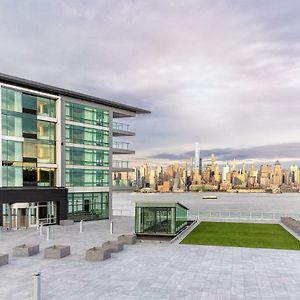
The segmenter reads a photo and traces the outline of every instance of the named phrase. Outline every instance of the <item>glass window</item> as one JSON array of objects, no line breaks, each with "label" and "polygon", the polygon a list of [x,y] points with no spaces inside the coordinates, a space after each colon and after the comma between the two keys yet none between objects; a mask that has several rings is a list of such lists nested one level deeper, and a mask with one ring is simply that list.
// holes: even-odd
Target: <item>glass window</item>
[{"label": "glass window", "polygon": [[55,107],[56,103],[56,101],[55,100],[44,97],[37,97],[37,104],[38,114],[41,115],[51,117],[55,117],[56,115]]},{"label": "glass window", "polygon": [[107,170],[100,170],[78,169],[71,169],[67,168],[66,171],[66,186],[73,187],[71,186],[80,187],[82,186],[85,187],[101,186],[105,187],[109,186],[109,171]]},{"label": "glass window", "polygon": [[35,95],[25,94],[27,93],[22,93],[22,105],[23,109],[29,110],[36,113],[37,107],[37,97]]},{"label": "glass window", "polygon": [[91,149],[87,149],[75,147],[66,147],[66,164],[75,165],[97,166],[109,166],[109,151],[105,150]]},{"label": "glass window", "polygon": [[55,145],[50,143],[39,141],[37,147],[37,161],[40,163],[44,163],[53,164],[56,162],[55,149],[56,149]]},{"label": "glass window", "polygon": [[11,162],[21,162],[23,159],[22,142],[21,142],[2,140],[2,161]]},{"label": "glass window", "polygon": [[55,141],[55,123],[44,121],[37,121],[37,138],[39,139]]},{"label": "glass window", "polygon": [[37,157],[37,148],[36,141],[32,139],[25,139],[25,140],[23,144],[23,157],[25,158],[29,158],[36,159]]},{"label": "glass window", "polygon": [[23,170],[23,186],[36,186],[37,184],[37,169],[34,167],[24,167]]},{"label": "glass window", "polygon": [[37,171],[37,185],[40,186],[55,186],[55,173],[54,169],[42,168],[38,168]]},{"label": "glass window", "polygon": [[70,125],[66,125],[66,141],[70,143],[78,144],[95,145],[99,146],[108,147],[109,145],[109,132],[104,130],[95,129],[89,128],[85,128],[80,126]]},{"label": "glass window", "polygon": [[68,193],[68,213],[69,213],[68,217],[74,220],[88,220],[108,218],[108,214],[109,212],[108,207],[108,203],[109,193],[106,192],[102,193],[92,193]]},{"label": "glass window", "polygon": [[105,127],[109,127],[109,112],[106,110],[89,106],[79,104],[75,103],[67,102],[66,105],[66,119],[69,120],[82,123],[97,125]]},{"label": "glass window", "polygon": [[2,183],[3,187],[21,187],[23,184],[23,171],[22,167],[8,166],[2,166]]},{"label": "glass window", "polygon": [[2,109],[5,110],[13,111],[18,112],[22,112],[22,93],[19,91],[8,88],[3,88],[1,89],[2,103]]},{"label": "glass window", "polygon": [[20,116],[10,115],[2,114],[2,134],[5,135],[9,136],[22,137],[22,117]]},{"label": "glass window", "polygon": [[23,113],[23,134],[29,134],[36,135],[37,133],[37,120],[35,115],[27,114],[28,113]]}]

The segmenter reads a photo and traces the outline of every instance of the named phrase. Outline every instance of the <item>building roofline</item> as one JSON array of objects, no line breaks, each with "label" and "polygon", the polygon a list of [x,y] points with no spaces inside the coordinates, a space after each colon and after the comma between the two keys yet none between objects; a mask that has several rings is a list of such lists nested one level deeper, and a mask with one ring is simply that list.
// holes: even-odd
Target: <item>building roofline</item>
[{"label": "building roofline", "polygon": [[8,84],[16,85],[20,86],[24,88],[29,88],[38,90],[38,91],[50,93],[57,95],[66,96],[86,101],[105,105],[119,109],[121,109],[136,113],[137,114],[150,114],[151,112],[147,110],[135,107],[117,102],[85,94],[78,92],[65,89],[34,81],[2,73],[0,73],[0,82]]},{"label": "building roofline", "polygon": [[163,199],[165,200],[155,201],[139,200],[135,201],[136,206],[137,204],[141,204],[141,205],[143,204],[148,205],[146,204],[153,205],[162,205],[166,204],[167,206],[167,204],[172,205],[178,205],[187,210],[189,210],[189,208],[182,204],[182,203],[174,201]]}]

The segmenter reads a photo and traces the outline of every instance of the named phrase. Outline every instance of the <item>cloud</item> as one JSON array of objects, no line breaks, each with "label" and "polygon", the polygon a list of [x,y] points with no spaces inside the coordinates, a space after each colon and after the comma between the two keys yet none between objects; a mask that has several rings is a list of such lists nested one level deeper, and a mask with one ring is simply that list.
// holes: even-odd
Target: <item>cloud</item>
[{"label": "cloud", "polygon": [[[198,1],[194,0],[180,1],[143,1],[123,0],[117,1],[105,0],[69,1],[31,0],[25,1],[5,0],[0,2],[1,72],[23,77],[150,109],[153,114],[129,120],[137,134],[132,141],[138,157],[146,159],[162,153],[171,153],[175,157],[192,150],[196,141],[200,142],[203,149],[228,149],[229,153],[224,155],[233,156],[236,150],[242,151],[238,156],[243,157],[243,149],[256,150],[252,146],[299,143],[298,117],[300,112],[300,34],[299,1],[282,2],[278,0],[270,1]],[[265,149],[267,157],[275,154],[271,146]]]},{"label": "cloud", "polygon": [[[224,162],[228,162],[236,159],[240,161],[246,160],[261,161],[270,161],[280,159],[285,160],[300,160],[300,143],[288,143],[284,144],[277,144],[261,146],[256,146],[245,148],[223,148],[205,149],[201,150],[201,157],[204,159],[209,159],[212,153],[215,154],[216,158],[220,161]],[[178,154],[167,153],[163,153],[157,154],[152,156],[151,159],[172,160],[186,160],[194,157],[194,152],[192,151]]]}]

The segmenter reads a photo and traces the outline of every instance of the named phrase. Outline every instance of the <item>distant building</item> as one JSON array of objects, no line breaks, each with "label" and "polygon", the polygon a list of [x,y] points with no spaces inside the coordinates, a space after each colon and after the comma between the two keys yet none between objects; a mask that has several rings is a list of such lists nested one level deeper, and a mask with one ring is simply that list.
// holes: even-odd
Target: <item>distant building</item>
[{"label": "distant building", "polygon": [[283,182],[283,175],[281,165],[278,160],[277,160],[274,167],[273,184],[277,186],[280,186]]},{"label": "distant building", "polygon": [[195,154],[195,162],[194,169],[195,173],[202,174],[202,161],[200,155],[199,143],[196,143]]}]

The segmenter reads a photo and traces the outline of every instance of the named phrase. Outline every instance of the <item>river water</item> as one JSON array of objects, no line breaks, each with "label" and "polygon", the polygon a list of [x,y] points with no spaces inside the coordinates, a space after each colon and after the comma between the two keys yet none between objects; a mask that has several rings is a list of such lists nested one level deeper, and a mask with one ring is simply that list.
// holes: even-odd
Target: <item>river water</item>
[{"label": "river water", "polygon": [[[257,193],[194,193],[190,192],[180,193],[151,193],[147,194],[143,193],[123,192],[113,192],[113,210],[129,210],[133,212],[134,210],[135,201],[140,201],[138,200],[153,202],[165,201],[179,202],[189,208],[190,212],[203,211],[229,211],[252,212],[277,213],[300,213],[300,193],[287,193],[279,194]],[[205,195],[215,195],[219,198],[215,200],[206,200],[201,198]]]}]

